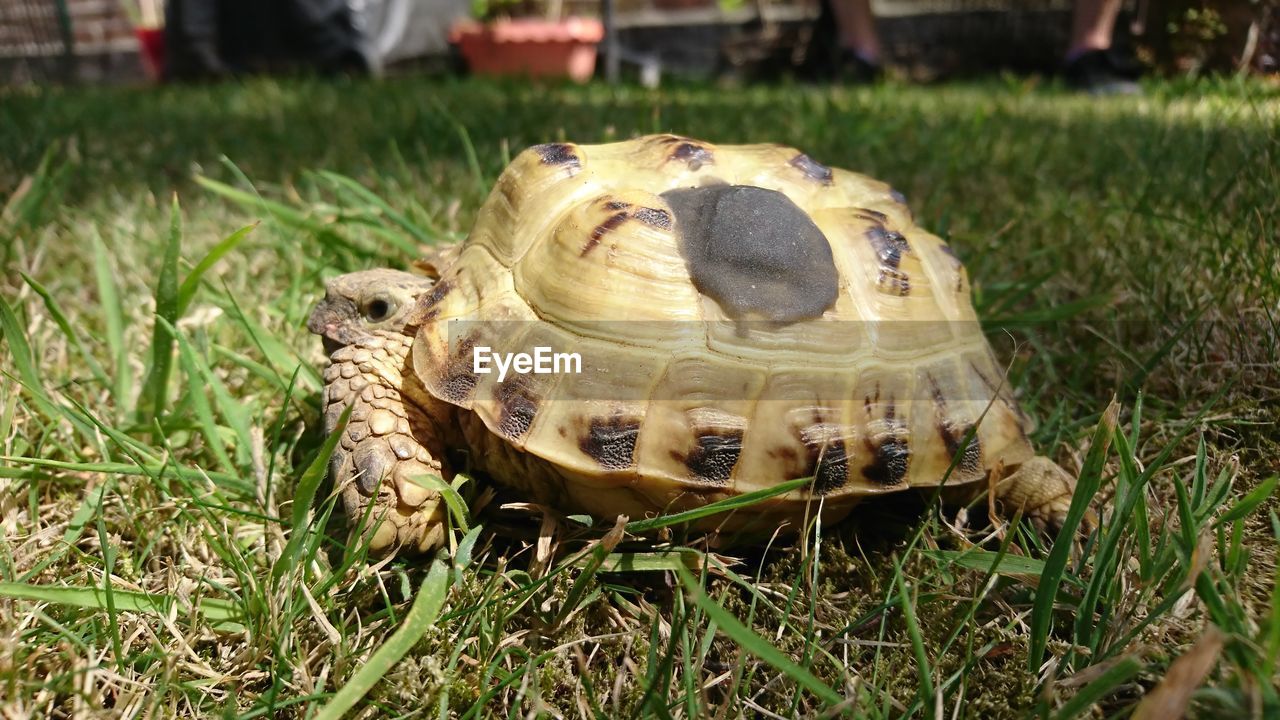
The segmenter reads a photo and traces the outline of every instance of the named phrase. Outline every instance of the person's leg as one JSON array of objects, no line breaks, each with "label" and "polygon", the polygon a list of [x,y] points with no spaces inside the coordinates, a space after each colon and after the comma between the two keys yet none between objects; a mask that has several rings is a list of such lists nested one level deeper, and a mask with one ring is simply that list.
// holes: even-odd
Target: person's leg
[{"label": "person's leg", "polygon": [[1141,91],[1135,80],[1139,73],[1135,65],[1118,60],[1112,51],[1113,33],[1122,0],[1075,0],[1070,42],[1064,57],[1063,74],[1068,85],[1076,89],[1097,95],[1132,94]]},{"label": "person's leg", "polygon": [[839,56],[837,62],[837,76],[846,81],[858,83],[876,81],[882,74],[881,51],[869,0],[827,0],[835,20]]},{"label": "person's leg", "polygon": [[1121,0],[1077,0],[1074,6],[1070,44],[1065,57],[1069,61],[1089,51],[1105,51],[1111,47],[1115,21],[1121,7]]},{"label": "person's leg", "polygon": [[838,40],[842,49],[851,51],[868,63],[876,64],[880,63],[880,47],[870,6],[869,0],[830,0],[837,24]]}]

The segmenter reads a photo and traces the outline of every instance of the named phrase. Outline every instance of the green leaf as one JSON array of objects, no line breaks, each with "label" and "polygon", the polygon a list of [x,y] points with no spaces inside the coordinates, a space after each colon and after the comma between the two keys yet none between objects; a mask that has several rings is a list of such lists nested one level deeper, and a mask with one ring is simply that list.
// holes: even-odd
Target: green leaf
[{"label": "green leaf", "polygon": [[65,556],[82,534],[90,519],[94,517],[100,508],[103,496],[113,485],[113,480],[109,475],[105,481],[86,494],[75,514],[70,519],[59,544],[50,552],[43,557],[40,562],[24,573],[21,579],[25,581],[38,576],[45,569]]},{"label": "green leaf", "polygon": [[698,569],[702,564],[702,553],[689,549],[676,549],[650,552],[610,553],[604,560],[600,567],[600,572],[617,573],[628,573],[674,571],[679,568]]},{"label": "green leaf", "polygon": [[337,720],[342,717],[374,687],[435,623],[444,605],[449,585],[449,573],[446,564],[437,559],[433,563],[413,603],[402,624],[334,695],[315,716],[313,720]]},{"label": "green leaf", "polygon": [[916,663],[916,670],[919,686],[918,695],[926,711],[926,717],[932,717],[934,705],[930,700],[934,697],[932,667],[923,644],[923,638],[915,612],[914,603],[905,580],[899,560],[895,557],[895,584],[897,588],[897,597],[904,618]]},{"label": "green leaf", "polygon": [[[356,198],[376,208],[378,212],[414,238],[421,245],[431,245],[437,243],[440,239],[430,237],[420,228],[379,196],[351,178],[329,171],[320,171],[319,176],[337,187],[342,189]],[[420,253],[420,247],[414,243],[392,236],[398,249],[410,255]]]},{"label": "green leaf", "polygon": [[62,414],[54,405],[53,401],[44,393],[40,379],[35,369],[35,363],[32,350],[27,340],[25,329],[20,325],[17,316],[4,299],[0,297],[0,339],[4,339],[8,344],[11,358],[20,378],[36,405],[49,421],[56,422]]},{"label": "green leaf", "polygon": [[1070,720],[1084,713],[1097,702],[1118,689],[1137,675],[1143,668],[1141,661],[1134,656],[1124,656],[1115,662],[1101,674],[1083,687],[1061,707],[1055,717],[1056,720]]}]

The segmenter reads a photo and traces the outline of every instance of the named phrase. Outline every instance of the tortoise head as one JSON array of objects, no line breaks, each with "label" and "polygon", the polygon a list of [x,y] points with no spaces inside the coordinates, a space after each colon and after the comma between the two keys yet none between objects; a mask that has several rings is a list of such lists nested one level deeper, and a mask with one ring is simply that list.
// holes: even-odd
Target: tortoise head
[{"label": "tortoise head", "polygon": [[370,339],[379,331],[400,333],[404,331],[420,295],[431,290],[435,283],[433,279],[391,269],[374,269],[337,276],[327,282],[325,296],[314,308],[307,325],[310,331],[322,337],[326,353],[330,355],[339,348]]}]

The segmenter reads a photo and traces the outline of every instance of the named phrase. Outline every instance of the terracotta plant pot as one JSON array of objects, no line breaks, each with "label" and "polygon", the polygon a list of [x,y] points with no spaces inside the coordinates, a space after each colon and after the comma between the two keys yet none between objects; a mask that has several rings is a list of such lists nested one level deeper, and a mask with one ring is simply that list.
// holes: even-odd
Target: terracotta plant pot
[{"label": "terracotta plant pot", "polygon": [[604,34],[603,26],[598,20],[583,18],[569,18],[557,21],[530,19],[497,20],[484,25],[470,20],[458,23],[450,31],[450,42],[457,45],[471,72],[486,75],[525,75],[533,77],[569,77],[578,82],[586,82],[594,72],[598,45]]},{"label": "terracotta plant pot", "polygon": [[149,78],[153,81],[159,81],[164,75],[166,53],[164,29],[155,27],[138,27],[134,30],[139,46],[139,50],[143,66]]}]

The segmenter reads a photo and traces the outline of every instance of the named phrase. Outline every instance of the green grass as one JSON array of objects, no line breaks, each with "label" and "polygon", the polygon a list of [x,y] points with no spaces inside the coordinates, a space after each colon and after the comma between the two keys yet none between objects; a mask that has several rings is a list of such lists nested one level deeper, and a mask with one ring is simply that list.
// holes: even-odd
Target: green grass
[{"label": "green grass", "polygon": [[[1150,85],[1147,97],[1099,102],[1015,82],[939,87],[609,90],[399,78],[381,83],[286,81],[198,88],[8,91],[0,99],[0,456],[0,710],[7,715],[337,717],[349,706],[394,717],[699,717],[855,715],[861,717],[1160,717],[1142,698],[1186,690],[1193,717],[1270,717],[1280,713],[1280,535],[1275,476],[1280,467],[1280,98],[1263,84]],[[800,544],[722,555],[631,539],[570,517],[538,552],[539,517],[462,507],[485,497],[480,482],[458,482],[452,560],[372,559],[351,545],[322,475],[328,450],[319,429],[320,345],[302,326],[324,278],[339,271],[409,262],[424,244],[463,237],[494,176],[519,148],[547,140],[599,141],[667,130],[720,142],[777,141],[798,146],[822,161],[884,178],[907,195],[920,223],[947,238],[967,261],[979,309],[1025,409],[1038,420],[1036,446],[1081,477],[1075,521],[1095,488],[1096,526],[1051,540],[1018,523],[992,535],[978,506],[959,529],[955,509],[882,501],[838,527],[812,527]],[[1209,672],[1165,674],[1193,645]]]}]

